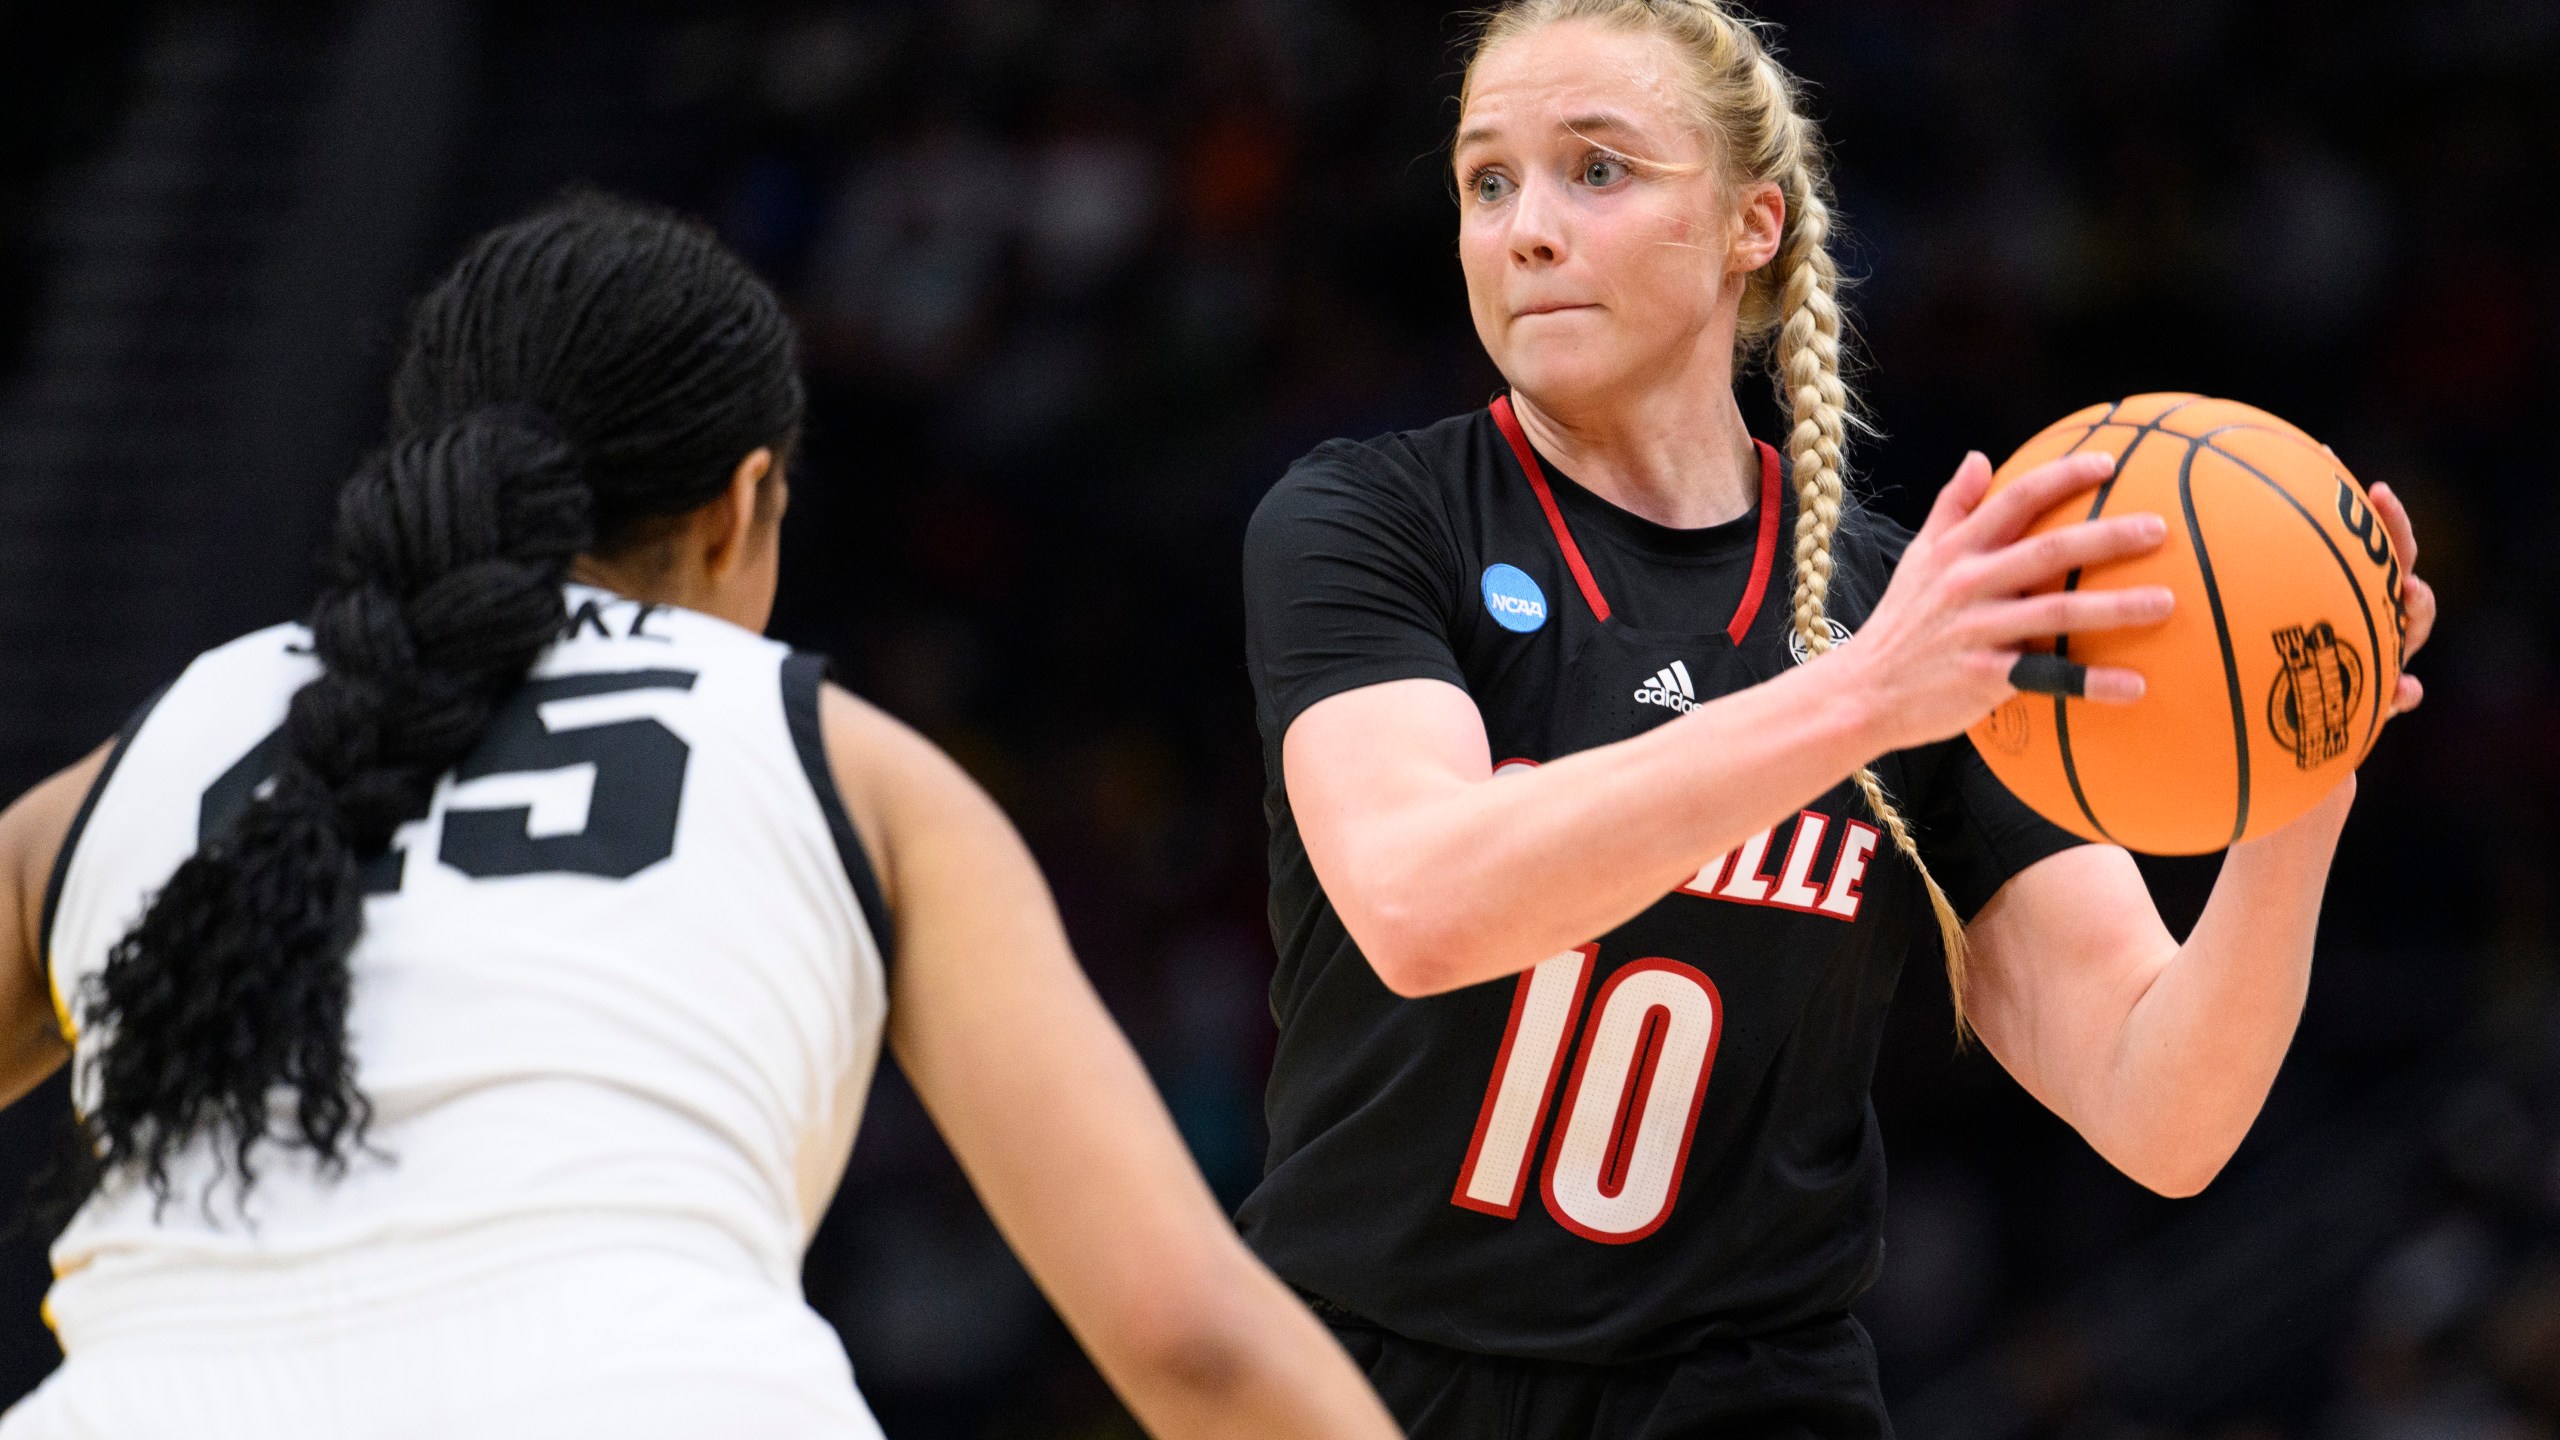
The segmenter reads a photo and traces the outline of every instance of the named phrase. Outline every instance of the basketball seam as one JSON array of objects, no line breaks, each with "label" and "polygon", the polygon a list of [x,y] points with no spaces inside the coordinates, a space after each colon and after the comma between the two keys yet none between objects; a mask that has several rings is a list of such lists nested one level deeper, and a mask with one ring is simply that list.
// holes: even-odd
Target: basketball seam
[{"label": "basketball seam", "polygon": [[[2210,432],[2196,443],[2238,466],[2282,497],[2319,537],[2346,578],[2351,595],[2355,598],[2367,633],[2369,650],[2376,666],[2364,752],[2369,753],[2381,718],[2381,689],[2378,670],[2380,636],[2370,608],[2352,567],[2315,516],[2284,488],[2251,463],[2213,443],[2214,438],[2230,430],[2247,429],[2276,434],[2260,426],[2232,426]],[[2334,457],[2321,456],[2326,463]]]},{"label": "basketball seam", "polygon": [[[2110,843],[2120,843],[2106,825],[2099,820],[2079,778],[2069,732],[2067,696],[2054,696],[2057,748],[2073,798],[2092,827]],[[2155,433],[2178,434],[2164,429],[2165,420],[2196,401],[2192,398],[2178,401],[2148,421],[2134,427],[2132,437],[2115,460],[2115,472],[2099,489],[2085,520],[2098,518],[2122,470],[2142,441]],[[2110,402],[2107,411],[2064,455],[2074,454],[2101,429],[2109,427],[2124,402]],[[2083,571],[2076,567],[2065,578],[2064,593],[2076,592]],[[2054,654],[2059,658],[2068,659],[2070,636],[2056,636]]]},{"label": "basketball seam", "polygon": [[2269,435],[2316,458],[2323,465],[2334,465],[2338,463],[2335,456],[2319,448],[2316,442],[2310,442],[2293,432],[2250,421],[2237,421],[2231,424],[2216,427],[2202,435],[2188,435],[2174,430],[2167,432],[2189,439],[2202,440],[2221,434],[2245,430]]},{"label": "basketball seam", "polygon": [[[2053,699],[2057,751],[2075,803],[2100,836],[2112,842],[2116,838],[2096,816],[2078,776],[2070,738],[2066,697],[2057,694]],[[2063,452],[2064,457],[2075,453],[2111,422],[2124,403],[2120,400],[2110,403],[2105,414],[2086,428],[2083,435]],[[2100,489],[2088,518],[2094,518],[2114,484],[2116,475],[2112,474]],[[2124,461],[2139,444],[2145,432],[2138,429],[2123,455],[2116,456],[2116,473],[2120,475]],[[2068,659],[2069,635],[2057,635],[2053,651],[2057,659]],[[2077,566],[2065,577],[2064,592],[2069,593],[2077,589],[2082,571]]]},{"label": "basketball seam", "polygon": [[2074,439],[2072,445],[2061,452],[2056,458],[2060,458],[2076,452],[2080,445],[2085,444],[2090,435],[2094,434],[2097,429],[2104,427],[2104,421],[2082,427],[2082,434]]},{"label": "basketball seam", "polygon": [[2206,446],[2194,437],[2182,437],[2190,441],[2179,470],[2179,497],[2221,650],[2234,731],[2236,771],[2235,819],[2230,843],[2237,843],[2245,832],[2250,804],[2250,750],[2246,711],[2240,691],[2235,652],[2208,549],[2192,499],[2191,479],[2194,457]]}]

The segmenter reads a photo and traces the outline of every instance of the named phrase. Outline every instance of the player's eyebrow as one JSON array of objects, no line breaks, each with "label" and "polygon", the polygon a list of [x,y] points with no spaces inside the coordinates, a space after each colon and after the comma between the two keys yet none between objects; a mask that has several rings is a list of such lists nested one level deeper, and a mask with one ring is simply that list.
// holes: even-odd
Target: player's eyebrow
[{"label": "player's eyebrow", "polygon": [[1568,118],[1562,125],[1565,130],[1576,135],[1586,135],[1596,131],[1607,131],[1625,134],[1639,131],[1641,127],[1621,116],[1610,112],[1595,112],[1590,114]]},{"label": "player's eyebrow", "polygon": [[[1600,111],[1569,117],[1562,122],[1561,128],[1568,133],[1586,137],[1602,131],[1623,136],[1641,132],[1641,127],[1625,117],[1613,112]],[[1472,144],[1496,139],[1500,132],[1498,127],[1491,125],[1479,125],[1461,131],[1452,149],[1461,149]]]}]

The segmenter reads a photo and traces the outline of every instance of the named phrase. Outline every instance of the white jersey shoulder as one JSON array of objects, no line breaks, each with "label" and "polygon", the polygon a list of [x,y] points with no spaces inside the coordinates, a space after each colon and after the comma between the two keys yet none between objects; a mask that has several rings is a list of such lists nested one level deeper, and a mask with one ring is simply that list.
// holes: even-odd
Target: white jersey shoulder
[{"label": "white jersey shoulder", "polygon": [[[368,1155],[337,1180],[316,1176],[302,1151],[267,1149],[244,1217],[217,1188],[213,1205],[191,1203],[214,1171],[202,1142],[179,1169],[181,1203],[159,1207],[130,1183],[103,1190],[56,1243],[57,1312],[75,1303],[78,1272],[236,1255],[305,1252],[528,1215],[616,1212],[687,1218],[720,1230],[777,1281],[795,1284],[801,1252],[840,1176],[876,1060],[886,1008],[887,924],[869,866],[829,778],[818,734],[819,662],[713,618],[570,587],[570,626],[369,875],[364,934],[353,953],[350,1034],[360,1086],[376,1108]],[[155,891],[266,779],[291,695],[318,671],[303,629],[278,625],[203,654],[129,727],[67,846],[46,929],[50,972],[80,1064],[101,1038],[81,1031],[82,996]]]}]

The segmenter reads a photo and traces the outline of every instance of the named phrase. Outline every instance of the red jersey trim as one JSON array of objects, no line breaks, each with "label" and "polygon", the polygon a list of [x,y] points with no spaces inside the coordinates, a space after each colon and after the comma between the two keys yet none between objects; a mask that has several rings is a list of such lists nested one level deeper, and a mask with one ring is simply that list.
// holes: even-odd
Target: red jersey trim
[{"label": "red jersey trim", "polygon": [[[1595,618],[1604,624],[1612,613],[1563,517],[1542,468],[1506,395],[1493,400],[1489,409],[1535,494],[1568,568]],[[1760,517],[1752,569],[1742,597],[1726,633],[1737,647],[1748,633],[1762,605],[1774,564],[1780,515],[1780,457],[1773,447],[1754,439],[1760,462]]]},{"label": "red jersey trim", "polygon": [[1612,613],[1568,528],[1541,467],[1506,396],[1497,397],[1490,406],[1491,412],[1522,468],[1550,526],[1569,569],[1595,618],[1604,624]]},{"label": "red jersey trim", "polygon": [[1763,601],[1773,567],[1780,517],[1780,457],[1773,447],[1755,439],[1754,444],[1760,456],[1760,519],[1751,574],[1740,603],[1727,631],[1730,640],[1738,647],[1749,632]]}]

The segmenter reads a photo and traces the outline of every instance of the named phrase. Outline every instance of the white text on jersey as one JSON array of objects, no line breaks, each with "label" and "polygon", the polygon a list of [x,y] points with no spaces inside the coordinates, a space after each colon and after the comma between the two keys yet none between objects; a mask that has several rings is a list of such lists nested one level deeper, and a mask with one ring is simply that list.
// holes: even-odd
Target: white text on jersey
[{"label": "white text on jersey", "polygon": [[1818,881],[1812,875],[1834,821],[1820,812],[1805,810],[1795,819],[1774,874],[1771,870],[1777,827],[1757,833],[1734,850],[1710,862],[1674,893],[1784,909],[1853,922],[1863,903],[1863,881],[1878,844],[1879,831],[1854,818],[1840,821],[1841,840],[1834,848],[1826,877]]}]

